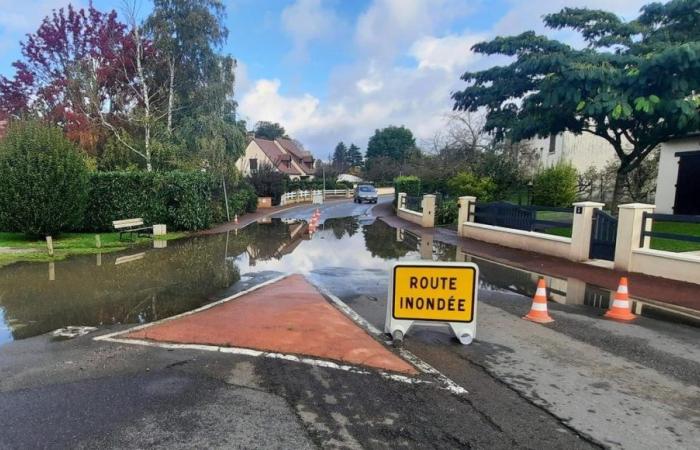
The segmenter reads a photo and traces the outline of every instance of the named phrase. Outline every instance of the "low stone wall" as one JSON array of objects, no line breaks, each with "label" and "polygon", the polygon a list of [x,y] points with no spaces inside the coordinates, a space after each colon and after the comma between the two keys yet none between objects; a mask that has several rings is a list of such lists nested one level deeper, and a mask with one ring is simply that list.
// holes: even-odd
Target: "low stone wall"
[{"label": "low stone wall", "polygon": [[700,283],[700,256],[649,249],[637,249],[632,251],[631,266],[630,271],[643,273],[656,276],[682,281],[696,283]]},{"label": "low stone wall", "polygon": [[377,188],[377,191],[378,195],[394,195],[395,193],[395,188],[393,187],[379,187],[381,188]]},{"label": "low stone wall", "polygon": [[557,236],[534,232],[525,231],[482,224],[471,222],[466,222],[462,224],[461,235],[467,238],[474,239],[513,248],[522,249],[529,251],[546,254],[568,259],[571,257],[571,248],[572,242],[571,238]]},{"label": "low stone wall", "polygon": [[410,210],[403,208],[398,208],[397,213],[398,217],[400,218],[416,224],[422,226],[423,218],[423,214],[415,211]]}]

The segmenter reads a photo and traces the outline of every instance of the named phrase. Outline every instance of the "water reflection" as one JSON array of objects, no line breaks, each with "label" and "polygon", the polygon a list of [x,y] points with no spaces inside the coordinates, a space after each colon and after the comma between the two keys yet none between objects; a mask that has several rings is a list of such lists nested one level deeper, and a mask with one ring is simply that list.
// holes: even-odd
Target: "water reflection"
[{"label": "water reflection", "polygon": [[[33,336],[71,325],[96,326],[103,324],[149,322],[193,309],[279,273],[319,274],[337,278],[339,283],[352,284],[357,291],[370,282],[375,287],[387,282],[390,263],[397,260],[473,261],[480,266],[482,289],[511,291],[528,296],[533,296],[539,274],[513,268],[467,254],[460,248],[434,240],[430,234],[421,235],[393,228],[380,221],[364,222],[354,218],[326,219],[311,238],[306,222],[274,220],[249,226],[239,231],[154,244],[118,253],[91,255],[48,264],[19,263],[0,268],[0,345],[11,340]],[[563,304],[585,305],[597,308],[607,308],[611,293],[574,279],[547,278],[551,300]],[[247,276],[240,283],[242,273]]]}]

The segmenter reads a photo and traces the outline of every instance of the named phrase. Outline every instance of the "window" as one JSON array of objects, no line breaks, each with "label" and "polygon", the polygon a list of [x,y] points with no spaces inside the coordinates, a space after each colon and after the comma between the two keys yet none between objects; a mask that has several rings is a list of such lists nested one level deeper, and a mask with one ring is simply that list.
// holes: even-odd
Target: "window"
[{"label": "window", "polygon": [[554,154],[556,150],[556,135],[551,135],[549,141],[549,154]]},{"label": "window", "polygon": [[258,169],[258,162],[256,158],[250,158],[249,162],[249,166],[251,171],[257,171]]}]

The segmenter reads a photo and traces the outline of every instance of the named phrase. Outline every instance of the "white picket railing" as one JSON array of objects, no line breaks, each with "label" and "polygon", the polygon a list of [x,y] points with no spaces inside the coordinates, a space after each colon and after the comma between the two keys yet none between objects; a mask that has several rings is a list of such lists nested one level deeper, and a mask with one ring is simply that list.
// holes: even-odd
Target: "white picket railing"
[{"label": "white picket railing", "polygon": [[286,193],[282,195],[280,203],[282,205],[305,202],[310,201],[319,202],[319,199],[334,197],[350,197],[353,192],[351,189],[338,189],[334,190],[299,190]]}]

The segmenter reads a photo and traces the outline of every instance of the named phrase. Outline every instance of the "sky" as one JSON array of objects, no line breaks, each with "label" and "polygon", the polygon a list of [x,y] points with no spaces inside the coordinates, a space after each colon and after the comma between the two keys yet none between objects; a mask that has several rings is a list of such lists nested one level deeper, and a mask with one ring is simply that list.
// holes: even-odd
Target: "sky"
[{"label": "sky", "polygon": [[[391,125],[403,125],[412,130],[419,144],[428,142],[443,129],[452,107],[451,93],[464,87],[459,78],[465,71],[483,69],[506,61],[474,54],[470,49],[473,44],[500,35],[510,35],[532,30],[581,46],[580,37],[571,32],[545,30],[542,24],[542,15],[570,6],[607,9],[626,19],[633,19],[646,1],[632,0],[242,0],[224,0],[227,10],[228,41],[221,51],[238,59],[236,94],[239,105],[239,115],[251,125],[260,120],[278,122],[318,158],[327,159],[337,142],[354,143],[364,149],[374,130]],[[70,0],[0,0],[0,75],[12,76],[11,62],[20,57],[20,42],[27,33],[35,31],[43,18],[55,8],[66,6]],[[121,9],[122,0],[95,0],[93,5],[100,10]],[[140,4],[140,12],[146,15],[152,6],[145,0]],[[89,0],[73,0],[72,4],[86,6]]]}]

